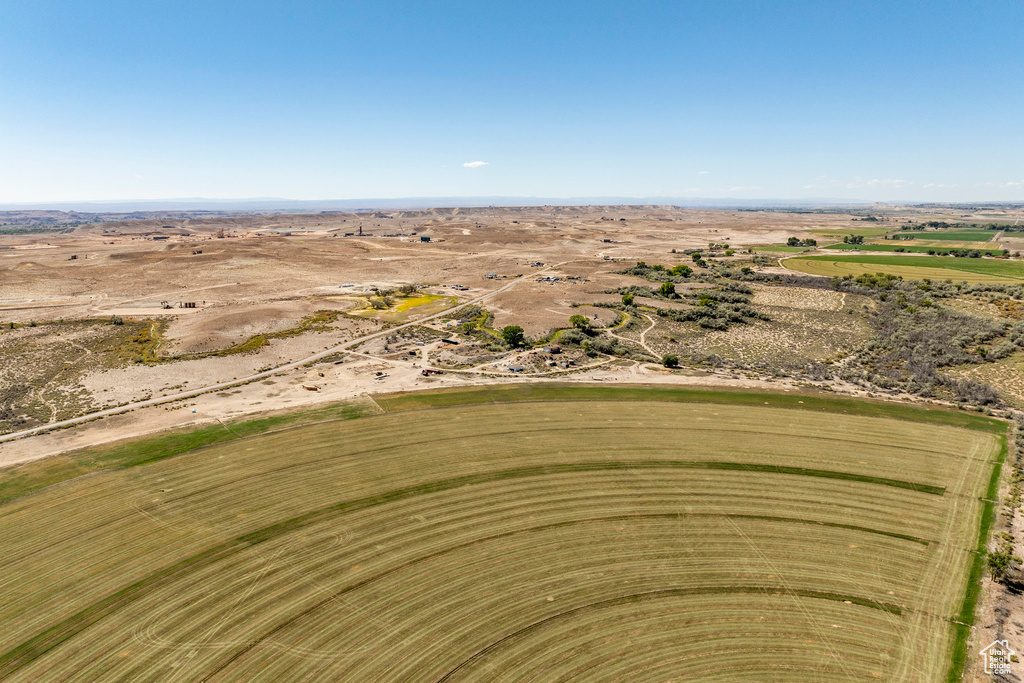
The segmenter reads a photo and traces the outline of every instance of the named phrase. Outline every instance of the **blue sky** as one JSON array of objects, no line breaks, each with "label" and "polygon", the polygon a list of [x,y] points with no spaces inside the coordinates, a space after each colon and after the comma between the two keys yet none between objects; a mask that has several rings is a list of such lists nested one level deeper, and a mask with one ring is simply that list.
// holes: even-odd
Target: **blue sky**
[{"label": "blue sky", "polygon": [[947,201],[1024,200],[1024,2],[1006,1],[687,2],[547,2],[484,0],[473,2],[168,2],[11,0],[0,6],[0,202],[133,199],[282,197],[296,199],[480,195],[790,198]]}]

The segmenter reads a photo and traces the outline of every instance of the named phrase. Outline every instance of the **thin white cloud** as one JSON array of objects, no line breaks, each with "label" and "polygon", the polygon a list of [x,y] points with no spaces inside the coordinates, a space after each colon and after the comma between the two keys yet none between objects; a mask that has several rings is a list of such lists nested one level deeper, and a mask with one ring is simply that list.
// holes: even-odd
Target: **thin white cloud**
[{"label": "thin white cloud", "polygon": [[903,188],[914,184],[913,182],[901,179],[889,178],[876,178],[861,182],[861,178],[857,178],[854,182],[849,182],[845,185],[848,189],[865,188]]},{"label": "thin white cloud", "polygon": [[700,175],[706,175],[710,173],[710,171],[701,171],[697,174]]},{"label": "thin white cloud", "polygon": [[813,184],[803,185],[803,189],[812,189],[817,187],[818,186]]},{"label": "thin white cloud", "polygon": [[699,193],[705,196],[712,197],[720,196],[733,193],[749,191],[762,190],[761,186],[735,186],[731,187],[703,188],[689,188],[679,191],[679,195],[686,194],[690,194]]},{"label": "thin white cloud", "polygon": [[476,168],[484,166],[489,165],[489,162],[481,161],[472,161],[470,162],[466,162],[462,165],[467,168]]},{"label": "thin white cloud", "polygon": [[871,187],[887,187],[900,188],[912,183],[906,180],[889,178],[879,179],[877,178],[867,181],[867,185]]},{"label": "thin white cloud", "polygon": [[1024,186],[1024,179],[1019,181],[1011,181],[1003,183],[1002,187],[1008,188],[1015,187],[1019,187]]}]

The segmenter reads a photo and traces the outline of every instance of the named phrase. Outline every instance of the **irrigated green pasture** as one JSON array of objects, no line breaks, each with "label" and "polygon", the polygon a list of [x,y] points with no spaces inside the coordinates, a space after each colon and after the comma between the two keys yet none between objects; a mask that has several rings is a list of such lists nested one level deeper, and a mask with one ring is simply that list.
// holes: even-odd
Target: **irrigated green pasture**
[{"label": "irrigated green pasture", "polygon": [[985,242],[990,240],[999,232],[992,230],[969,230],[931,230],[898,232],[896,235],[905,235],[912,236],[916,239],[927,240],[958,241],[969,242]]},{"label": "irrigated green pasture", "polygon": [[907,279],[924,279],[964,281],[971,283],[983,282],[1010,283],[1024,281],[1024,262],[1015,260],[971,258],[947,256],[866,254],[862,255],[836,255],[797,257],[784,260],[783,264],[790,269],[813,274],[833,276],[855,275],[879,272],[901,276]]},{"label": "irrigated green pasture", "polygon": [[300,426],[212,445],[115,470],[99,471],[0,504],[0,679],[7,681],[391,681],[942,680],[962,662],[962,644],[976,595],[980,556],[973,553],[986,530],[1004,442],[1002,422],[965,414],[814,396],[564,386],[490,389],[383,397],[381,414]]},{"label": "irrigated green pasture", "polygon": [[[916,240],[911,242],[903,241],[889,242],[881,244],[856,244],[838,243],[829,245],[823,248],[829,250],[875,252],[895,252],[899,251],[911,253],[926,253],[930,251],[934,254],[945,255],[949,253],[951,248],[957,248],[947,243],[937,246],[916,244]],[[996,256],[1001,254],[1001,249],[994,249],[1000,245],[987,244],[989,245],[979,245],[979,249],[984,255]]]},{"label": "irrigated green pasture", "polygon": [[810,247],[791,246],[783,245],[761,245],[754,248],[756,252],[772,252],[797,253],[811,250]]}]

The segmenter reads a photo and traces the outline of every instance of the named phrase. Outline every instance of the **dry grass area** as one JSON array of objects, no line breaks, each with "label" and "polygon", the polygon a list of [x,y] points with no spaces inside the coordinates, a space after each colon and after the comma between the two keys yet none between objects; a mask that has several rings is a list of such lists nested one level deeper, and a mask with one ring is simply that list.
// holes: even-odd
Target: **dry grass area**
[{"label": "dry grass area", "polygon": [[4,361],[0,366],[0,431],[8,431],[17,417],[39,424],[78,414],[95,407],[93,400],[79,380],[83,370],[98,365],[119,364],[118,354],[110,352],[144,329],[145,325],[115,326],[86,322],[55,324],[18,328],[0,336],[0,356]]},{"label": "dry grass area", "polygon": [[[870,337],[871,331],[865,318],[866,308],[873,305],[868,297],[814,289],[756,286],[753,298],[753,305],[771,318],[733,326],[723,331],[701,329],[697,323],[683,323],[661,320],[646,335],[646,341],[658,354],[673,353],[698,357],[712,354],[740,364],[764,364],[773,368],[794,367],[812,361],[825,361],[845,354]],[[637,338],[636,332],[630,332],[630,338]]]},{"label": "dry grass area", "polygon": [[[637,281],[616,273],[626,261],[647,259],[671,265],[690,262],[681,250],[729,241],[738,246],[774,243],[805,231],[847,227],[852,217],[845,214],[790,214],[782,212],[683,210],[670,207],[541,207],[498,209],[447,209],[346,214],[123,221],[82,226],[67,234],[0,235],[0,345],[10,388],[2,398],[4,432],[207,383],[226,381],[300,358],[323,348],[388,325],[413,321],[503,286],[510,278],[537,270],[535,263],[561,264],[546,273],[557,282],[525,282],[486,301],[494,326],[519,325],[534,339],[566,325],[569,316],[580,312],[600,327],[615,321],[616,313],[586,304],[619,300],[606,292]],[[355,312],[364,322],[345,316],[326,329],[286,339],[272,337],[295,328],[318,311]],[[389,290],[404,284],[418,285],[422,294],[380,312],[366,309],[374,289]],[[149,362],[174,356],[188,357],[172,364]],[[284,407],[265,396],[260,408]],[[124,327],[102,326],[113,319],[125,320]]]},{"label": "dry grass area", "polygon": [[[190,218],[124,221],[82,226],[67,234],[0,235],[0,347],[9,361],[4,369],[21,389],[0,397],[5,417],[0,432],[215,382],[230,381],[307,356],[326,347],[390,326],[416,321],[505,286],[515,278],[547,266],[546,281],[526,280],[483,301],[492,329],[519,324],[531,339],[546,338],[578,313],[600,328],[616,321],[617,312],[589,304],[614,305],[621,299],[614,291],[624,287],[658,287],[660,283],[619,273],[639,260],[670,267],[695,264],[685,251],[726,243],[736,251],[731,257],[717,251],[715,261],[724,266],[752,266],[763,274],[786,274],[769,259],[757,261],[745,249],[786,242],[787,238],[891,231],[926,217],[918,210],[887,210],[867,226],[861,213],[703,210],[653,206],[574,207],[569,206]],[[661,319],[645,336],[646,318],[614,333],[638,355],[718,356],[746,364],[791,365],[846,354],[866,337],[862,308],[832,292],[804,287],[758,286],[750,305],[770,318],[717,331]],[[132,334],[109,353],[85,354],[73,344],[69,324],[104,329],[98,322],[118,318]],[[468,368],[503,358],[489,338],[475,338],[458,352],[439,352],[433,359],[446,368]],[[379,311],[368,307],[378,292],[418,285],[419,293]],[[335,322],[288,335],[322,310],[343,314]],[[695,301],[638,297],[639,304],[686,311]],[[285,391],[247,403],[263,409],[282,408],[292,397]],[[394,387],[395,366],[386,367],[390,388],[416,388],[420,367],[409,364],[405,387]],[[714,285],[700,281],[678,285],[683,294]],[[333,367],[318,367],[313,378],[336,376]],[[455,327],[434,326],[437,335],[456,334]],[[633,372],[627,366],[609,365],[620,376]],[[707,269],[697,268],[698,280],[713,277]],[[401,360],[381,354],[376,362]]]},{"label": "dry grass area", "polygon": [[952,374],[962,377],[969,378],[989,384],[999,392],[1002,399],[1008,404],[1019,410],[1024,410],[1024,353],[1019,352],[994,362],[975,365],[962,366],[952,370]]},{"label": "dry grass area", "polygon": [[435,395],[390,396],[380,398],[385,414],[273,432],[76,479],[0,506],[0,549],[5,567],[0,599],[0,677],[7,681],[200,679],[214,681],[268,679],[414,681],[528,680],[659,681],[715,676],[716,680],[767,680],[784,671],[801,679],[936,681],[950,669],[960,616],[993,461],[1000,451],[999,422],[964,415],[830,399],[762,394],[688,396],[683,392],[616,391],[578,394],[563,388],[547,393],[558,401],[508,401],[516,392]]},{"label": "dry grass area", "polygon": [[165,353],[173,355],[211,352],[241,343],[253,336],[279,332],[296,326],[306,317],[323,310],[348,310],[358,306],[357,301],[314,298],[313,297],[264,303],[250,302],[238,306],[215,317],[208,315],[182,315],[171,320],[168,324],[164,334],[167,341],[164,347]]}]

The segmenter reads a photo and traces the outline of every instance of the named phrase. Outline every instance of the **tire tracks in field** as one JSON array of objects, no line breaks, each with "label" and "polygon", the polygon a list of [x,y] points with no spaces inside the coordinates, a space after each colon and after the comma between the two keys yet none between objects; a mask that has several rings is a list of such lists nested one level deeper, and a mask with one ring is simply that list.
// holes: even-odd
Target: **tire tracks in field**
[{"label": "tire tracks in field", "polygon": [[[615,522],[641,520],[669,520],[676,521],[689,518],[724,518],[731,523],[736,519],[766,521],[786,523],[820,525],[850,529],[867,533],[889,536],[927,545],[927,540],[866,528],[836,523],[827,523],[799,518],[725,513],[682,513],[642,513],[599,516],[556,522],[499,533],[467,541],[406,561],[356,583],[339,589],[305,609],[290,617],[259,637],[247,641],[243,648],[200,680],[207,681],[226,669],[233,663],[258,646],[265,644],[299,656],[328,657],[339,653],[335,651],[316,651],[288,646],[274,641],[273,636],[310,614],[348,594],[409,568],[468,548],[497,540],[589,523]],[[867,600],[885,611],[896,614],[902,613],[899,606]],[[761,590],[766,593],[792,593],[797,589],[762,586]]]},{"label": "tire tracks in field", "polygon": [[[252,480],[268,476],[278,476],[292,469],[315,466],[329,460],[333,455],[325,458],[276,468],[270,472],[247,475],[232,481],[231,486],[244,485]],[[852,447],[864,442],[855,439],[832,437],[827,437],[819,435],[812,436],[798,435],[784,435],[788,438],[804,438],[820,442],[826,441],[832,443],[834,448]],[[487,432],[487,438],[509,438],[519,435],[542,435],[550,430],[546,427],[542,429],[530,430],[519,429],[510,431],[495,431]],[[214,487],[191,490],[186,494],[178,496],[174,501],[179,504],[192,497],[208,494],[220,487],[219,485]],[[918,446],[913,447],[896,445],[891,448],[913,450],[928,454],[943,454],[943,451],[926,449]],[[424,439],[404,442],[399,447],[410,448],[427,445],[437,441]],[[719,430],[713,427],[705,427],[689,426],[688,431],[695,433],[717,434]],[[591,426],[586,429],[591,432],[622,432],[620,427],[603,427]],[[371,456],[383,452],[395,447],[383,447],[363,449],[360,453]],[[675,428],[650,425],[645,428],[649,431],[671,431]],[[762,428],[745,430],[738,428],[733,428],[737,431],[750,434],[760,434],[764,432]],[[123,516],[117,516],[104,524],[113,524],[122,520]],[[148,511],[133,508],[133,512],[127,514],[144,514]],[[442,406],[433,410],[446,410]],[[213,447],[221,444],[214,444],[203,448]],[[381,407],[385,414],[389,411]],[[931,487],[936,490],[942,487]],[[155,518],[151,521],[159,523]],[[740,469],[739,464],[734,467]],[[380,405],[374,400],[375,405]],[[142,494],[137,499],[141,500]],[[587,399],[592,401],[596,399]]]},{"label": "tire tracks in field", "polygon": [[[964,508],[969,505],[978,503],[978,498],[964,494],[963,487],[969,476],[972,462],[984,442],[979,440],[974,443],[971,453],[961,461],[958,471],[954,473],[952,490],[962,495],[951,496],[942,528],[938,530],[942,539],[949,539],[945,545],[950,549],[944,555],[944,562],[936,566],[919,584],[919,589],[914,597],[917,604],[925,604],[928,597],[934,595],[946,576],[955,572],[955,564],[959,555],[952,541],[956,538],[954,531],[961,518],[970,516]],[[915,644],[926,642],[923,631],[927,628],[929,620],[937,620],[942,628],[948,628],[950,641],[954,638],[948,623],[956,618],[956,613],[937,617],[930,612],[920,611],[911,617],[905,625],[904,637],[901,647],[911,651]],[[894,672],[893,680],[908,680],[912,670],[924,680],[936,678],[920,668],[918,662],[923,661],[923,657],[910,656],[902,659],[903,669]],[[972,526],[970,539],[972,543],[978,534],[976,527]],[[960,606],[959,591],[958,599],[952,603],[954,611]],[[969,588],[958,581],[957,586],[965,592]],[[964,578],[969,578],[969,570]],[[984,507],[979,514],[984,514]]]},{"label": "tire tracks in field", "polygon": [[853,675],[844,665],[841,654],[835,649],[832,642],[811,611],[803,603],[803,591],[792,587],[784,575],[758,545],[743,532],[733,519],[725,519],[736,532],[779,581],[783,586],[786,594],[793,596],[795,604],[824,645],[832,659],[848,678],[855,679]]},{"label": "tire tracks in field", "polygon": [[208,567],[262,543],[320,522],[350,513],[418,496],[442,492],[466,486],[519,478],[588,472],[670,469],[700,469],[808,476],[885,486],[942,496],[945,488],[910,482],[835,471],[771,465],[709,461],[652,460],[648,461],[605,461],[541,465],[466,475],[408,486],[357,499],[348,500],[325,506],[237,537],[180,560],[149,575],[98,601],[31,638],[0,656],[0,678],[5,678],[105,618],[115,613],[163,585],[185,578],[198,569]]},{"label": "tire tracks in field", "polygon": [[[507,635],[476,652],[436,681],[444,683],[460,671],[506,643],[525,634],[543,627],[553,622],[609,607],[645,602],[653,600],[695,595],[736,594],[762,594],[770,590],[763,586],[749,586],[699,587],[669,588],[613,597],[579,606],[539,620]],[[898,606],[881,603],[863,598],[827,592],[797,589],[796,592],[783,590],[776,591],[779,596],[796,595],[800,597],[844,602],[848,601],[859,606],[898,614],[902,613]]]}]

